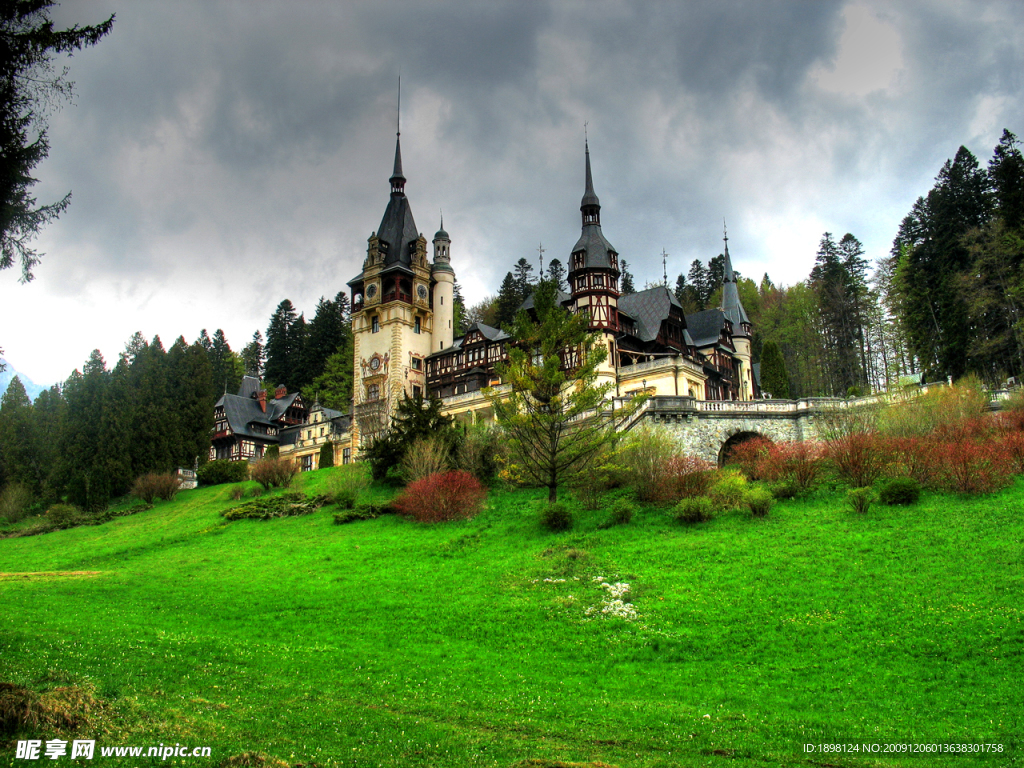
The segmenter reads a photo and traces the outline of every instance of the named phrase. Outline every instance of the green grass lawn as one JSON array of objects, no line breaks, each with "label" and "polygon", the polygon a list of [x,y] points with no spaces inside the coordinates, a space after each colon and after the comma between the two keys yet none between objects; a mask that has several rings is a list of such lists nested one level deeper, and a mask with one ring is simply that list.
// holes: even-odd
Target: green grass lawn
[{"label": "green grass lawn", "polygon": [[[927,493],[913,508],[876,507],[856,517],[834,492],[777,504],[766,521],[735,513],[698,526],[679,527],[667,509],[642,507],[630,525],[598,530],[608,512],[581,512],[573,532],[549,534],[535,522],[544,491],[491,491],[485,511],[472,521],[426,526],[391,517],[336,527],[329,507],[307,517],[226,523],[219,513],[231,505],[227,485],[181,493],[175,501],[104,524],[0,542],[0,573],[99,572],[92,575],[0,578],[0,679],[39,690],[68,683],[91,684],[109,707],[85,736],[100,746],[178,744],[211,746],[213,759],[167,759],[164,764],[205,765],[254,749],[294,763],[347,766],[508,766],[527,759],[651,767],[1024,765],[1021,710],[1024,703],[1024,482],[1015,486],[992,496],[968,498]],[[987,757],[805,755],[802,744],[834,742],[1003,743],[1004,753]],[[636,620],[606,616],[599,578],[629,584]],[[300,477],[301,490],[314,494],[342,467]],[[11,742],[0,748],[0,765],[22,765]],[[157,760],[100,758],[97,765],[150,765]]]}]

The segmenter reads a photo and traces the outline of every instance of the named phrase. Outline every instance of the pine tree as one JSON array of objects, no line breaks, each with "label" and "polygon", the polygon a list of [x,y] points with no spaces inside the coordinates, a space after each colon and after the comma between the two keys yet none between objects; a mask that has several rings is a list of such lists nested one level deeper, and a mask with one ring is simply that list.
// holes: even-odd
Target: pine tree
[{"label": "pine tree", "polygon": [[14,482],[23,484],[30,489],[33,494],[38,494],[42,486],[41,469],[36,451],[33,429],[33,416],[32,403],[19,377],[14,375],[0,400],[0,478],[4,484]]},{"label": "pine tree", "polygon": [[531,482],[547,488],[549,502],[556,502],[558,486],[588,469],[602,447],[613,438],[616,424],[630,409],[615,410],[615,418],[608,418],[612,401],[605,398],[613,384],[596,385],[598,366],[606,359],[608,351],[597,335],[589,332],[587,315],[570,313],[558,303],[554,283],[544,281],[534,293],[534,317],[524,311],[518,313],[513,327],[508,362],[497,366],[498,374],[510,385],[511,393],[488,393],[496,420],[502,427],[514,462]]},{"label": "pine tree", "polygon": [[1005,227],[1012,231],[1024,230],[1024,160],[1016,135],[1005,129],[988,166],[988,174],[993,191],[996,214],[1001,218]]},{"label": "pine tree", "polygon": [[352,410],[354,366],[354,350],[351,335],[348,335],[335,353],[327,359],[323,373],[318,377],[302,393],[309,403],[318,399],[323,406],[346,413]]},{"label": "pine tree", "polygon": [[265,367],[265,380],[272,386],[286,384],[295,364],[295,334],[293,327],[298,319],[296,311],[290,300],[286,299],[279,304],[268,325],[265,349],[266,360]]},{"label": "pine tree", "polygon": [[630,271],[628,263],[624,258],[620,262],[621,278],[622,294],[628,294],[635,293],[634,277]]},{"label": "pine tree", "polygon": [[517,307],[523,303],[533,291],[533,267],[526,258],[520,258],[514,266],[513,273],[516,294],[518,298]]},{"label": "pine tree", "polygon": [[513,275],[510,271],[505,277],[498,292],[495,322],[495,326],[504,329],[510,327],[517,311],[523,301],[520,297],[519,289]]},{"label": "pine tree", "polygon": [[254,333],[251,341],[244,347],[241,355],[246,375],[254,377],[261,380],[263,376],[263,369],[265,358],[264,352],[263,337],[258,329]]},{"label": "pine tree", "polygon": [[708,270],[700,260],[694,260],[691,264],[688,274],[688,281],[694,290],[698,311],[703,311],[708,307],[707,303],[714,289],[710,280],[710,276]]},{"label": "pine tree", "polygon": [[761,352],[760,370],[761,390],[778,399],[788,399],[790,395],[790,385],[783,356],[777,344],[773,341],[766,341]]},{"label": "pine tree", "polygon": [[233,393],[238,391],[243,373],[244,366],[240,359],[232,350],[222,329],[218,329],[215,333],[207,351],[208,358],[211,368],[210,380],[212,389],[211,394],[217,398],[225,392]]},{"label": "pine tree", "polygon": [[[552,259],[548,267],[546,279],[554,283],[559,290],[567,293],[566,271],[559,259]],[[623,262],[623,270],[625,267],[625,262]]]}]

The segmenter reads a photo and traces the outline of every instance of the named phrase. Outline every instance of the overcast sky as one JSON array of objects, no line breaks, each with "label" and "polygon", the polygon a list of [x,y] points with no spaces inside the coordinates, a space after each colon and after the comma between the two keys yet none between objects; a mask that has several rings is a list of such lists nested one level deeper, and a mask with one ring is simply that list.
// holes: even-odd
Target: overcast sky
[{"label": "overcast sky", "polygon": [[368,236],[377,228],[387,202],[394,147],[398,74],[402,77],[401,126],[406,189],[419,231],[432,240],[442,208],[457,277],[470,304],[494,292],[516,259],[566,259],[579,234],[585,122],[605,234],[631,266],[639,285],[661,279],[664,249],[670,277],[721,252],[722,220],[727,219],[734,266],[745,275],[790,285],[807,277],[823,231],[858,236],[872,261],[888,252],[899,222],[962,143],[986,165],[1004,127],[1024,136],[1024,4],[1017,2],[505,2],[110,2],[66,2],[54,16],[62,24],[97,22],[117,12],[109,38],[70,59],[76,102],[50,117],[50,158],[37,169],[39,201],[50,202],[73,190],[72,206],[36,242],[45,256],[31,285],[19,285],[17,269],[0,272],[0,344],[13,366],[41,384],[63,380],[98,347],[111,364],[133,332],[194,341],[202,328],[222,328],[239,351],[285,297],[311,317],[320,295],[332,296],[360,271]]}]

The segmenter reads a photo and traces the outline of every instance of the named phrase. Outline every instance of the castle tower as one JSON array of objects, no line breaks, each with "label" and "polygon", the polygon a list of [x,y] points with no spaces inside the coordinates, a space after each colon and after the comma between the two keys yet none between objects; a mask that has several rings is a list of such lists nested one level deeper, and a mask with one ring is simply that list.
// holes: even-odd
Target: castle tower
[{"label": "castle tower", "polygon": [[390,179],[390,198],[378,229],[370,236],[362,273],[348,283],[352,293],[352,321],[355,366],[354,391],[356,430],[365,440],[368,430],[380,428],[388,422],[402,396],[426,395],[426,357],[432,350],[433,327],[431,266],[427,261],[426,240],[417,231],[409,203],[404,190],[406,179],[403,173],[399,131],[397,139],[393,173]]},{"label": "castle tower", "polygon": [[588,141],[585,145],[585,192],[581,202],[582,226],[581,236],[572,250],[567,277],[575,311],[589,313],[591,328],[613,332],[618,330],[619,267],[617,250],[603,237],[600,221],[600,203],[593,186]]},{"label": "castle tower", "polygon": [[455,275],[450,263],[450,247],[451,243],[448,233],[444,230],[442,217],[440,228],[434,237],[433,244],[434,250],[431,274],[434,281],[433,296],[433,320],[432,351],[436,352],[451,347],[454,339],[454,289]]},{"label": "castle tower", "polygon": [[733,325],[733,340],[736,351],[738,396],[740,400],[753,400],[755,395],[755,389],[753,377],[751,344],[752,326],[740,300],[738,289],[738,282],[732,266],[728,246],[727,231],[724,231],[724,280],[720,309]]}]

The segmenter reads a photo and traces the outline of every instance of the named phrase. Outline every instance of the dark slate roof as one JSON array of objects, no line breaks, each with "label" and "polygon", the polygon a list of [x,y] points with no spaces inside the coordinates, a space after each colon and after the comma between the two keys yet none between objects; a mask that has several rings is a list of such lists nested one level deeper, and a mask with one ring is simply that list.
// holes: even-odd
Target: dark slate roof
[{"label": "dark slate roof", "polygon": [[666,286],[657,286],[646,290],[621,296],[618,302],[619,309],[634,319],[636,324],[635,329],[637,338],[644,342],[652,341],[656,339],[661,327],[662,322],[669,317],[670,309],[673,305],[681,309],[680,304],[673,293]]},{"label": "dark slate roof", "polygon": [[724,254],[725,258],[725,271],[722,298],[720,308],[733,324],[734,332],[738,334],[744,333],[740,324],[750,324],[749,319],[741,303],[738,292],[737,282],[726,242]]},{"label": "dark slate roof", "polygon": [[299,393],[294,393],[288,394],[281,398],[267,401],[267,411],[266,416],[271,419],[278,419],[284,416],[287,409],[292,406]]},{"label": "dark slate roof", "polygon": [[610,253],[617,253],[617,251],[604,236],[599,224],[588,224],[583,226],[581,235],[571,252],[575,253],[582,250],[586,255],[584,262],[584,268],[613,268]]},{"label": "dark slate roof", "polygon": [[404,189],[405,178],[402,171],[400,136],[396,141],[396,151],[394,171],[390,180],[392,188],[391,196],[377,232],[378,239],[388,244],[387,253],[384,260],[385,267],[394,264],[411,265],[411,244],[417,240],[418,233]]},{"label": "dark slate roof", "polygon": [[464,335],[455,339],[451,347],[431,353],[428,357],[432,357],[446,354],[459,349],[463,346],[465,338],[473,331],[477,330],[486,338],[490,341],[502,341],[510,338],[508,334],[501,330],[482,323],[475,323],[469,327]]},{"label": "dark slate roof", "polygon": [[712,346],[718,343],[725,323],[725,315],[721,309],[709,309],[686,316],[686,324],[696,348]]},{"label": "dark slate roof", "polygon": [[242,379],[240,387],[237,394],[241,397],[250,397],[254,394],[259,391],[261,387],[259,379],[255,377],[246,375]]},{"label": "dark slate roof", "polygon": [[[218,406],[223,406],[230,428],[235,435],[254,438],[266,441],[274,441],[274,437],[259,433],[253,432],[248,428],[252,424],[258,424],[268,426],[276,426],[273,420],[261,410],[258,401],[254,398],[235,395],[225,394],[218,403]],[[275,402],[271,400],[268,404],[268,412],[270,409],[270,403]]]},{"label": "dark slate roof", "polygon": [[594,191],[589,154],[589,147],[588,142],[585,142],[585,192],[581,202],[581,208],[587,206],[600,206],[598,197]]},{"label": "dark slate roof", "polygon": [[762,389],[761,388],[761,363],[753,363],[751,367],[752,369],[753,377],[758,390]]}]

